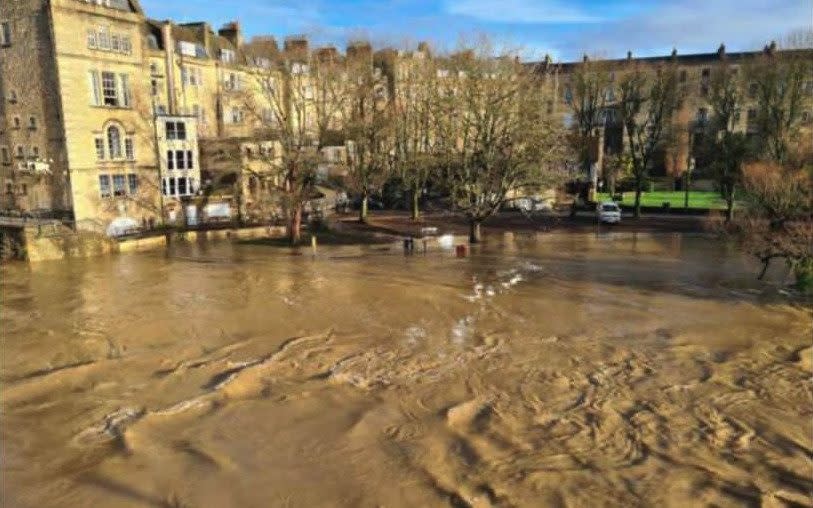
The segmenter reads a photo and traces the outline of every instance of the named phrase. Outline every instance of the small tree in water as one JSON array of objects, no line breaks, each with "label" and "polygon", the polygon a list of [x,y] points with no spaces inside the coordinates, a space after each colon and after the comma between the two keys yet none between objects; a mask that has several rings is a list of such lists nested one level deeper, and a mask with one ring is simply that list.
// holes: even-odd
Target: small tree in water
[{"label": "small tree in water", "polygon": [[466,216],[470,227],[470,243],[481,242],[481,224],[498,210],[508,198],[553,182],[564,164],[564,128],[546,113],[547,96],[540,85],[544,77],[534,70],[523,66],[512,55],[494,58],[490,45],[483,45],[478,52],[465,51],[448,58],[448,68],[440,71],[441,76],[437,135],[444,138],[440,146],[454,208]]},{"label": "small tree in water", "polygon": [[813,175],[809,169],[793,169],[770,162],[757,162],[743,166],[743,188],[748,205],[744,216],[734,224],[734,230],[742,241],[746,251],[758,258],[763,265],[761,279],[774,259],[783,259],[795,275],[798,289],[805,291],[813,291]]}]

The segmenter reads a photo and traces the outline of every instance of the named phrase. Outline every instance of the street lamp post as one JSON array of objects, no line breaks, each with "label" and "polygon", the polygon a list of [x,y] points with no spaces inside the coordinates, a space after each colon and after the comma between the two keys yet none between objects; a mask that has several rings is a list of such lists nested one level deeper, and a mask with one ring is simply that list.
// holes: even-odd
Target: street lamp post
[{"label": "street lamp post", "polygon": [[686,171],[684,185],[684,190],[685,194],[684,199],[684,208],[688,210],[689,206],[689,196],[691,179],[691,175],[695,167],[695,158],[691,157]]}]

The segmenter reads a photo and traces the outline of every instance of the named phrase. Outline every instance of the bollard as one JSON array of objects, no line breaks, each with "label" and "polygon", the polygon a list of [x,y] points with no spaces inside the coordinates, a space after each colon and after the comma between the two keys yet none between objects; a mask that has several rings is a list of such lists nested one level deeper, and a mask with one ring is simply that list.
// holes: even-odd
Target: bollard
[{"label": "bollard", "polygon": [[428,250],[428,243],[426,238],[423,238],[422,240],[423,254],[427,254]]},{"label": "bollard", "polygon": [[456,255],[458,258],[462,258],[466,257],[466,252],[467,250],[466,245],[461,244],[456,246]]},{"label": "bollard", "polygon": [[411,238],[405,238],[403,241],[403,246],[405,255],[408,255],[414,253],[414,239],[410,237]]},{"label": "bollard", "polygon": [[316,235],[311,235],[311,240],[312,254],[315,258],[317,251],[317,240]]}]

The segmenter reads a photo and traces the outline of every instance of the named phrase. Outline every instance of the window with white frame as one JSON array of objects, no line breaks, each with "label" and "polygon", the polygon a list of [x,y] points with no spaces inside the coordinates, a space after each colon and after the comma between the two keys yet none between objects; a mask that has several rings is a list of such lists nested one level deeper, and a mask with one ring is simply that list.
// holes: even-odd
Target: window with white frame
[{"label": "window with white frame", "polygon": [[101,86],[103,102],[104,106],[118,106],[119,104],[118,88],[116,82],[116,75],[112,72],[101,72]]},{"label": "window with white frame", "polygon": [[190,196],[194,194],[196,190],[195,178],[185,177],[166,177],[162,179],[162,192],[165,196],[180,197]]},{"label": "window with white frame", "polygon": [[110,159],[120,159],[122,155],[121,137],[122,138],[120,129],[116,126],[110,126],[107,130],[107,138],[108,152]]},{"label": "window with white frame", "polygon": [[242,123],[243,119],[243,112],[237,107],[232,107],[231,109],[231,113],[230,120],[231,118],[231,123],[236,124]]},{"label": "window with white frame", "polygon": [[119,197],[126,195],[126,182],[125,175],[121,174],[112,174],[113,186],[113,195]]},{"label": "window with white frame", "polygon": [[186,130],[185,123],[181,121],[165,121],[166,140],[186,140]]},{"label": "window with white frame", "polygon": [[11,25],[10,21],[0,21],[0,46],[6,46],[11,45],[12,41]]},{"label": "window with white frame", "polygon": [[97,48],[103,50],[107,51],[111,49],[111,43],[109,31],[107,27],[100,27],[97,38]]},{"label": "window with white frame", "polygon": [[131,161],[135,160],[134,142],[132,137],[127,137],[124,141],[125,154],[125,158]]},{"label": "window with white frame", "polygon": [[100,198],[109,198],[112,196],[111,189],[110,180],[110,176],[105,174],[101,174],[103,175],[99,175],[99,180]]},{"label": "window with white frame", "polygon": [[196,44],[185,41],[179,41],[178,44],[179,50],[182,55],[194,57],[197,55]]},{"label": "window with white frame", "polygon": [[94,140],[94,146],[97,160],[105,160],[105,145],[104,141],[102,137],[95,137]]},{"label": "window with white frame", "polygon": [[138,176],[135,174],[128,174],[127,177],[128,187],[128,191],[130,195],[135,195],[138,191]]},{"label": "window with white frame", "polygon": [[232,49],[221,49],[220,58],[221,56],[221,61],[225,63],[234,63],[235,59],[235,53]]}]

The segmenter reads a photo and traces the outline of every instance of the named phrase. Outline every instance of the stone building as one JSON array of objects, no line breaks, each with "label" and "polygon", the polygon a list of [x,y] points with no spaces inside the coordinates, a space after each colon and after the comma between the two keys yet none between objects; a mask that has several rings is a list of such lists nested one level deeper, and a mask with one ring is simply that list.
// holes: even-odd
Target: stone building
[{"label": "stone building", "polygon": [[[79,229],[108,231],[114,221],[138,227],[198,219],[204,206],[223,201],[235,216],[250,217],[268,212],[259,191],[282,185],[280,170],[285,130],[298,132],[300,140],[322,153],[321,176],[341,175],[353,152],[341,129],[349,102],[333,108],[330,103],[341,99],[326,94],[324,77],[338,71],[345,81],[355,79],[363,67],[384,78],[380,94],[396,106],[423,94],[421,87],[447,72],[425,43],[409,53],[387,49],[375,52],[367,43],[351,43],[343,56],[334,47],[312,49],[304,36],[287,37],[280,48],[272,36],[244,40],[239,23],[231,22],[216,30],[206,23],[179,23],[149,19],[136,0],[17,0],[0,2],[0,213],[23,213],[70,218]],[[681,114],[688,126],[710,114],[704,99],[712,67],[724,59],[735,66],[753,53],[727,54],[723,46],[717,53],[635,59],[644,64],[678,63],[681,77],[693,94]],[[548,60],[537,64],[551,77],[546,83],[557,98],[547,107],[567,121],[569,76],[579,63],[556,64]],[[607,114],[595,152],[602,155],[619,151],[623,145],[623,132],[614,113],[614,94],[608,89]],[[663,157],[653,172],[676,175],[685,170],[690,153],[686,150]],[[750,130],[751,108],[746,105],[737,119],[739,129]],[[607,61],[618,72],[633,59]],[[804,120],[808,126],[813,112],[809,106]],[[428,67],[433,76],[421,74]]]}]

